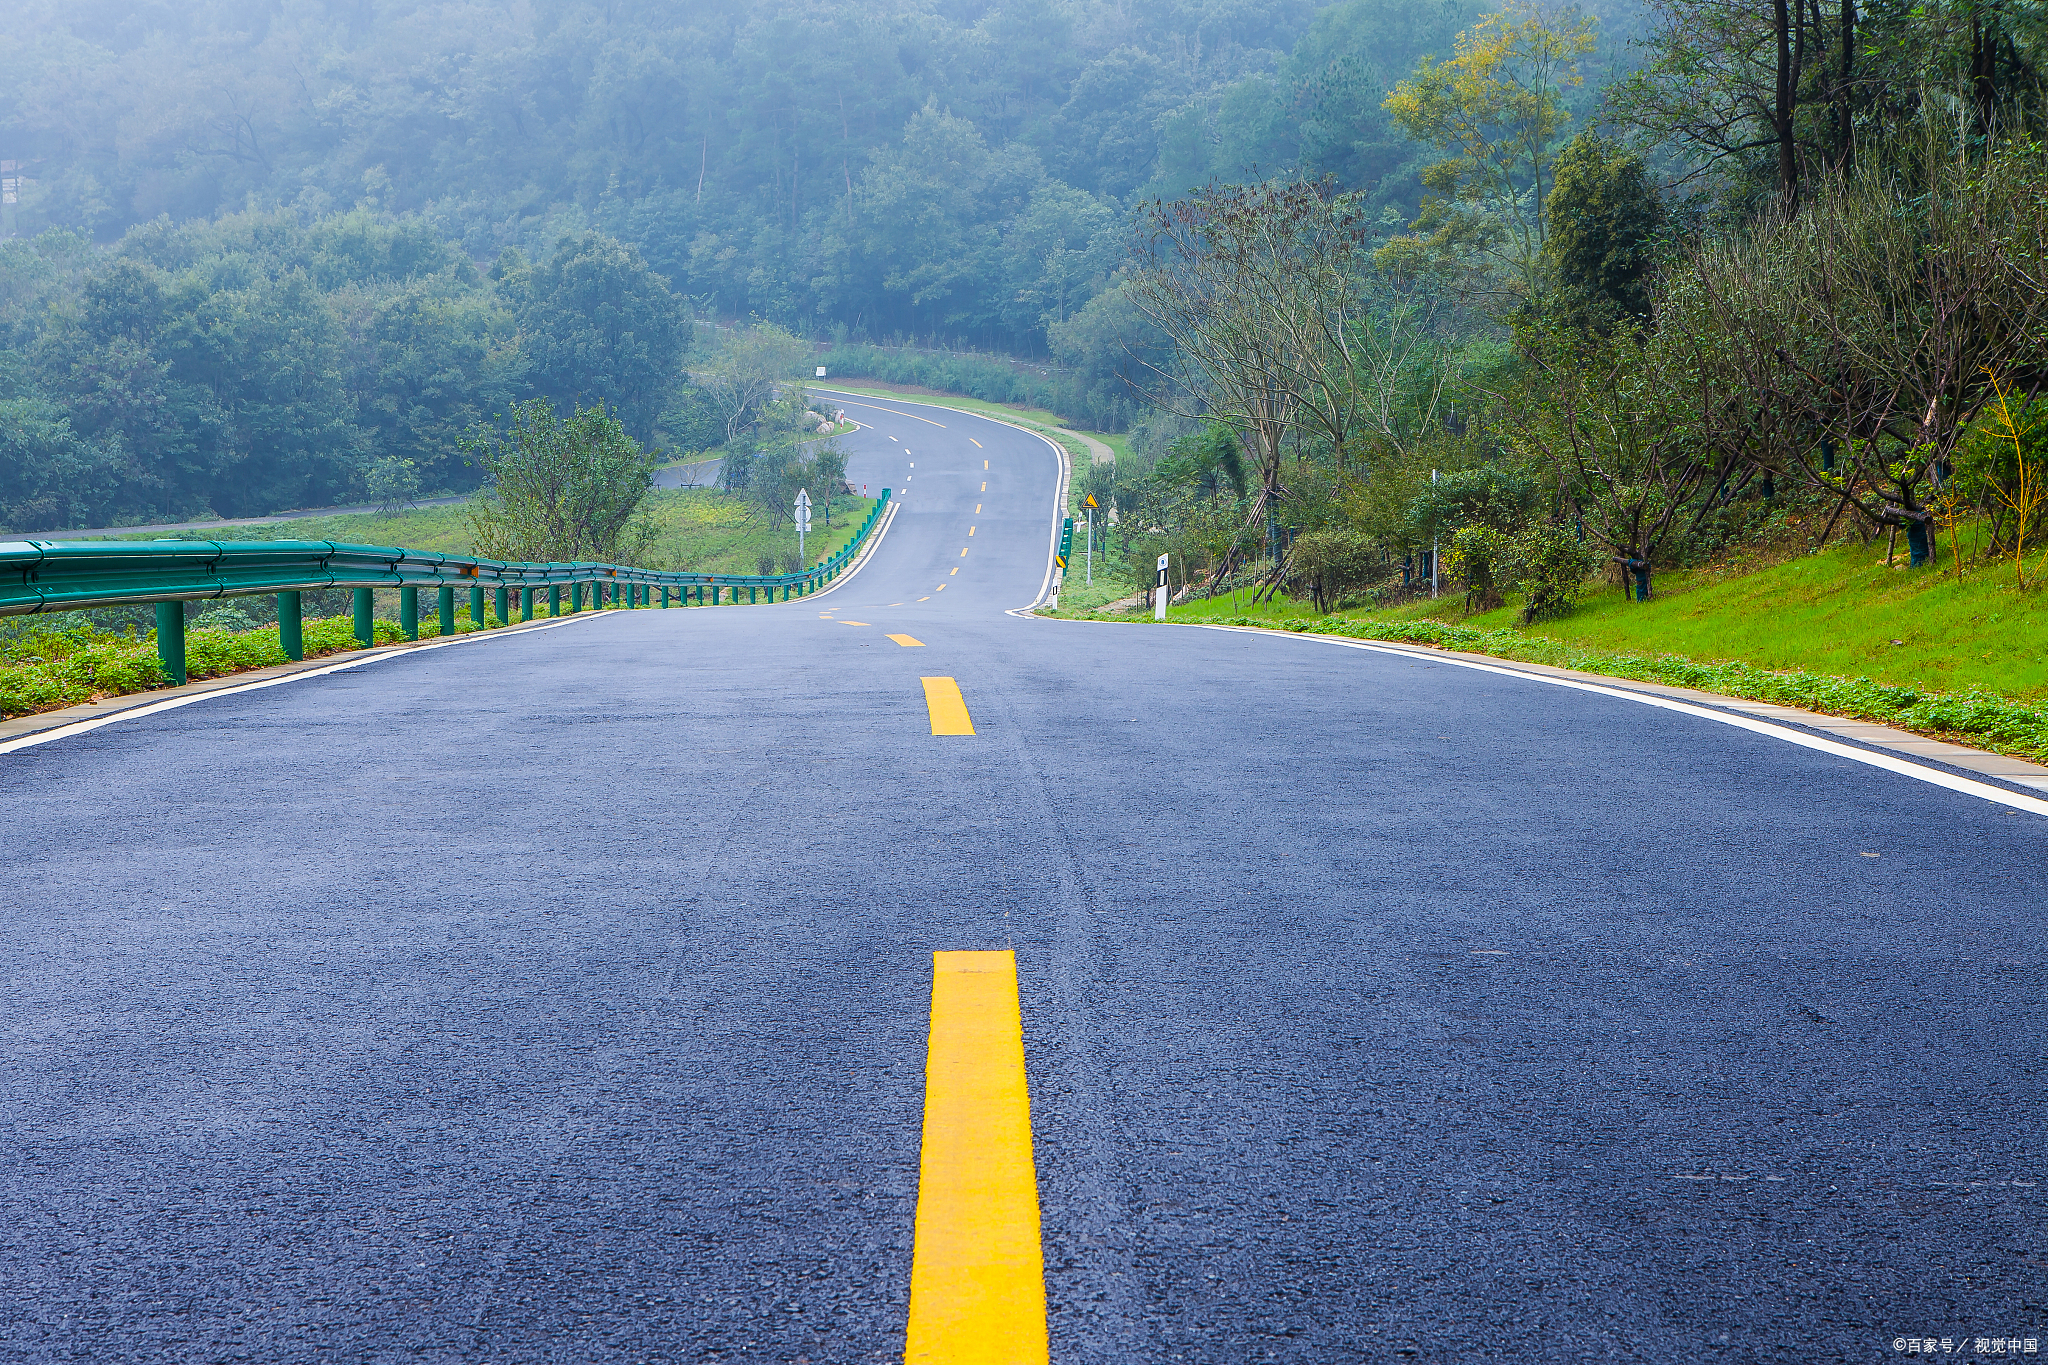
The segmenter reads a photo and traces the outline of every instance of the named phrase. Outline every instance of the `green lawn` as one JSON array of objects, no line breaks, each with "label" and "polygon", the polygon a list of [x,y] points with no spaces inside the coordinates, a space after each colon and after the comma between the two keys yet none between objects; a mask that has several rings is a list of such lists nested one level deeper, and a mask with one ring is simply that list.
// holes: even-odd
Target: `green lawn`
[{"label": "green lawn", "polygon": [[[1940,568],[1886,567],[1883,543],[1867,547],[1850,544],[1747,573],[1725,570],[1660,575],[1651,603],[1626,601],[1618,586],[1590,583],[1584,604],[1571,617],[1524,627],[1514,606],[1467,618],[1460,593],[1389,609],[1322,615],[1284,598],[1253,609],[1226,596],[1169,608],[1170,621],[1247,624],[1425,644],[1703,690],[1874,721],[2048,762],[2048,588],[2017,591],[2010,564],[1966,563],[1959,577],[1944,555]],[[1087,615],[1090,603],[1069,597],[1061,615]],[[1149,622],[1149,612],[1104,618]]]},{"label": "green lawn", "polygon": [[[718,573],[756,573],[760,554],[773,554],[778,562],[797,551],[797,536],[787,520],[771,529],[741,497],[710,489],[651,490],[645,505],[659,532],[642,568]],[[392,514],[357,514],[180,533],[179,539],[248,541],[329,540],[459,554],[472,553],[470,532],[463,505],[416,508]],[[875,500],[841,495],[832,501],[832,528],[825,528],[823,504],[814,508],[812,532],[804,539],[805,558],[814,563],[844,546]]]},{"label": "green lawn", "polygon": [[[1882,542],[1866,548],[1851,543],[1744,575],[1673,574],[1660,577],[1651,603],[1625,601],[1618,587],[1602,586],[1572,617],[1528,627],[1526,631],[1583,647],[1629,653],[1674,654],[1701,661],[1741,661],[1766,669],[1807,671],[1952,692],[1978,690],[2033,700],[2048,700],[2048,593],[2017,591],[2010,565],[1967,564],[1960,578],[1944,563],[1939,570],[1887,568]],[[1468,618],[1454,601],[1382,614],[1396,618],[1430,616],[1483,628],[1521,628],[1515,608]]]}]

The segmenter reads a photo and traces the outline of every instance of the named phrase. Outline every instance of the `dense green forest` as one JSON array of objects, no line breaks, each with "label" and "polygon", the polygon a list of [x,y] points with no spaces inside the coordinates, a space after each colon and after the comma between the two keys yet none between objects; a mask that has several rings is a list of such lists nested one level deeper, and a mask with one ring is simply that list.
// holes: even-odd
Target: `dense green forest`
[{"label": "dense green forest", "polygon": [[1128,458],[1088,472],[1129,549],[1172,552],[1191,583],[1382,599],[1453,578],[1477,607],[1518,595],[1532,614],[1563,612],[1599,565],[1649,593],[1653,571],[1750,547],[1886,534],[1928,563],[1962,516],[1987,521],[1986,553],[2019,555],[2048,536],[2039,338],[2048,328],[2048,161],[2041,149],[2044,6],[2037,0],[1947,0],[1926,4],[1657,0],[1592,9],[1542,3],[1106,3],[632,4],[107,4],[33,7],[2,36],[12,76],[0,105],[0,523],[19,530],[212,511],[232,514],[478,484],[465,437],[523,403],[602,404],[650,449],[725,448],[728,479],[794,469],[817,414],[775,385],[827,357],[837,374],[868,374],[1045,404],[1086,425],[1130,432]]},{"label": "dense green forest", "polygon": [[[1113,3],[603,4],[558,0],[506,8],[447,3],[35,3],[0,32],[0,159],[14,164],[0,226],[0,523],[17,530],[201,513],[252,514],[364,495],[377,468],[405,462],[428,491],[474,485],[452,437],[524,397],[604,399],[644,442],[691,446],[705,435],[683,377],[721,319],[763,319],[880,366],[870,343],[974,348],[1041,359],[1060,408],[1093,425],[1119,429],[1142,411],[1124,342],[1143,332],[1114,295],[1136,205],[1208,180],[1292,172],[1328,176],[1367,195],[1385,234],[1416,212],[1426,152],[1381,107],[1390,84],[1483,12],[1468,0],[1413,6],[1393,0]],[[1621,10],[1602,54],[1620,51]]]}]

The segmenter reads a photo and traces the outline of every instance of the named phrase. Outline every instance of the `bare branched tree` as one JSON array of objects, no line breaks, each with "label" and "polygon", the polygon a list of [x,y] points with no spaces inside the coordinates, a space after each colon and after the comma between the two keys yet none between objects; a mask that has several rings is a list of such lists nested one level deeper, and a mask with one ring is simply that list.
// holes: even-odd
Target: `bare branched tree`
[{"label": "bare branched tree", "polygon": [[1745,234],[1704,247],[1672,280],[1660,312],[1660,326],[1689,341],[1704,391],[1724,396],[1711,418],[1716,441],[1767,467],[1782,469],[1832,493],[1875,525],[1906,529],[1915,564],[1929,551],[1930,487],[1942,481],[1967,426],[1996,394],[1988,376],[2006,376],[2028,398],[2048,383],[2038,339],[2048,327],[2048,188],[2036,159],[2002,152],[1972,160],[1930,137],[1918,157],[1903,166],[1813,177],[1801,211],[1771,215]]},{"label": "bare branched tree", "polygon": [[1257,464],[1258,486],[1248,520],[1271,519],[1275,506],[1284,496],[1282,442],[1303,421],[1328,437],[1339,465],[1345,461],[1361,420],[1361,395],[1349,376],[1362,302],[1360,259],[1365,227],[1354,201],[1323,182],[1289,181],[1247,186],[1211,185],[1173,203],[1156,202],[1145,212],[1126,296],[1174,345],[1177,355],[1163,365],[1138,355],[1140,363],[1166,381],[1159,404],[1185,417],[1223,420],[1241,431]]},{"label": "bare branched tree", "polygon": [[1551,466],[1562,502],[1615,563],[1634,576],[1638,598],[1648,599],[1654,562],[1670,543],[1689,537],[1706,515],[1739,457],[1705,440],[1696,415],[1702,400],[1698,377],[1666,339],[1623,327],[1604,339],[1566,331],[1524,337],[1524,348],[1543,378],[1515,404],[1515,445]]}]

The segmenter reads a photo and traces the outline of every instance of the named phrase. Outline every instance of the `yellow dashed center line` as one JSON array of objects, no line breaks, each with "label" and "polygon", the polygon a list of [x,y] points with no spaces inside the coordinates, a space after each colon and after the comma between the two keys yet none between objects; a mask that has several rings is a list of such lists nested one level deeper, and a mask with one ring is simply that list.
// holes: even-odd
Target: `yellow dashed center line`
[{"label": "yellow dashed center line", "polygon": [[985,492],[986,490],[986,482],[984,481],[981,485],[980,491]]},{"label": "yellow dashed center line", "polygon": [[924,642],[906,634],[891,634],[886,637],[903,647],[924,647]]},{"label": "yellow dashed center line", "polygon": [[972,444],[976,444],[977,448],[982,448],[980,443],[974,438],[968,438]]},{"label": "yellow dashed center line", "polygon": [[928,707],[932,735],[973,735],[975,731],[956,680],[950,677],[923,677],[922,682]]},{"label": "yellow dashed center line", "polygon": [[930,600],[929,596],[924,597],[920,597],[917,601],[921,602]]},{"label": "yellow dashed center line", "polygon": [[845,620],[838,623],[854,626],[867,626],[869,623],[847,620]]},{"label": "yellow dashed center line", "polygon": [[[970,528],[969,535],[970,539],[975,533],[975,527],[971,526]],[[977,512],[980,510],[977,508]]]},{"label": "yellow dashed center line", "polygon": [[906,1365],[1042,1365],[1049,1357],[1040,1219],[1014,953],[1007,951],[934,953],[926,1096],[905,1357]]},{"label": "yellow dashed center line", "polygon": [[969,551],[964,546],[961,552],[961,557],[965,557]]},{"label": "yellow dashed center line", "polygon": [[[935,589],[935,593],[944,591],[947,585],[942,583]],[[927,599],[919,599],[922,600],[929,600]]]},{"label": "yellow dashed center line", "polygon": [[959,571],[958,566],[949,571],[949,576],[956,576]]},{"label": "yellow dashed center line", "polygon": [[977,515],[981,513],[982,509],[982,505],[978,503],[975,512]]},{"label": "yellow dashed center line", "polygon": [[985,459],[984,463],[984,467],[985,471],[989,469],[989,463]]}]

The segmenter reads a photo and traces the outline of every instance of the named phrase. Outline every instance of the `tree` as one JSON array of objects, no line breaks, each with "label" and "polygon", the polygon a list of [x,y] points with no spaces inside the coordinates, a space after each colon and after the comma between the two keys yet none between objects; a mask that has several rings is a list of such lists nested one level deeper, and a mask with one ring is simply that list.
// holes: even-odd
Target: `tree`
[{"label": "tree", "polygon": [[1896,162],[1813,177],[1797,214],[1780,208],[1740,234],[1703,245],[1673,278],[1660,305],[1660,330],[1686,345],[1708,439],[1758,465],[1791,473],[1878,525],[1905,529],[1914,565],[1930,553],[1928,488],[1952,467],[1955,448],[1979,412],[1998,396],[1990,376],[2012,376],[2025,401],[2048,381],[2038,359],[2038,341],[2048,317],[2048,160],[2033,146],[2000,151],[1973,163],[1937,130],[1923,127],[1920,145],[1895,149]]},{"label": "tree", "polygon": [[381,514],[392,514],[414,505],[420,495],[420,476],[413,461],[394,456],[387,456],[372,465],[366,478],[366,490]]},{"label": "tree", "polygon": [[1672,541],[1690,533],[1708,508],[1736,457],[1702,437],[1699,422],[1690,420],[1700,401],[1712,402],[1676,345],[1624,326],[1605,339],[1562,330],[1524,335],[1522,348],[1541,370],[1514,405],[1512,441],[1522,452],[1545,463],[1553,473],[1560,502],[1618,565],[1634,575],[1638,599],[1649,599],[1654,565]]},{"label": "tree", "polygon": [[1409,136],[1449,154],[1422,172],[1426,195],[1411,235],[1394,239],[1378,253],[1383,266],[1447,272],[1476,284],[1487,274],[1503,273],[1509,290],[1527,297],[1539,289],[1556,139],[1569,119],[1562,95],[1582,82],[1578,59],[1595,46],[1593,21],[1573,11],[1548,8],[1528,0],[1512,0],[1508,8],[1458,35],[1454,57],[1441,61],[1426,59],[1385,98],[1384,107]]},{"label": "tree", "polygon": [[598,232],[562,240],[545,262],[530,266],[515,252],[507,252],[495,271],[512,306],[521,342],[532,367],[529,378],[534,389],[561,404],[589,402],[609,406],[638,439],[648,440],[680,372],[680,363],[688,345],[688,319],[682,304],[646,265],[637,250]]},{"label": "tree", "polygon": [[567,417],[560,416],[546,400],[534,399],[514,406],[505,431],[479,430],[464,438],[464,446],[485,470],[489,483],[467,506],[476,553],[498,559],[541,562],[616,561],[643,553],[652,531],[643,523],[635,527],[635,515],[652,484],[654,458],[634,442],[617,416],[601,405],[576,405]]},{"label": "tree", "polygon": [[749,326],[736,326],[722,337],[718,346],[693,378],[708,396],[721,419],[728,442],[750,426],[781,384],[797,378],[809,350],[808,344],[773,324],[758,322]]},{"label": "tree", "polygon": [[1275,505],[1282,497],[1283,441],[1305,416],[1331,437],[1340,466],[1358,414],[1347,360],[1360,303],[1359,254],[1365,231],[1354,202],[1325,183],[1284,181],[1252,186],[1211,186],[1178,202],[1154,204],[1146,211],[1124,295],[1178,350],[1177,367],[1151,366],[1168,387],[1156,401],[1189,418],[1218,418],[1243,432],[1257,465],[1258,487],[1249,518],[1268,517],[1268,544],[1276,543]]},{"label": "tree", "polygon": [[1583,131],[1568,144],[1556,162],[1548,206],[1548,253],[1557,273],[1561,305],[1568,320],[1579,328],[1606,331],[1618,320],[1647,321],[1650,313],[1650,274],[1664,217],[1662,204],[1640,157],[1595,134]]}]

